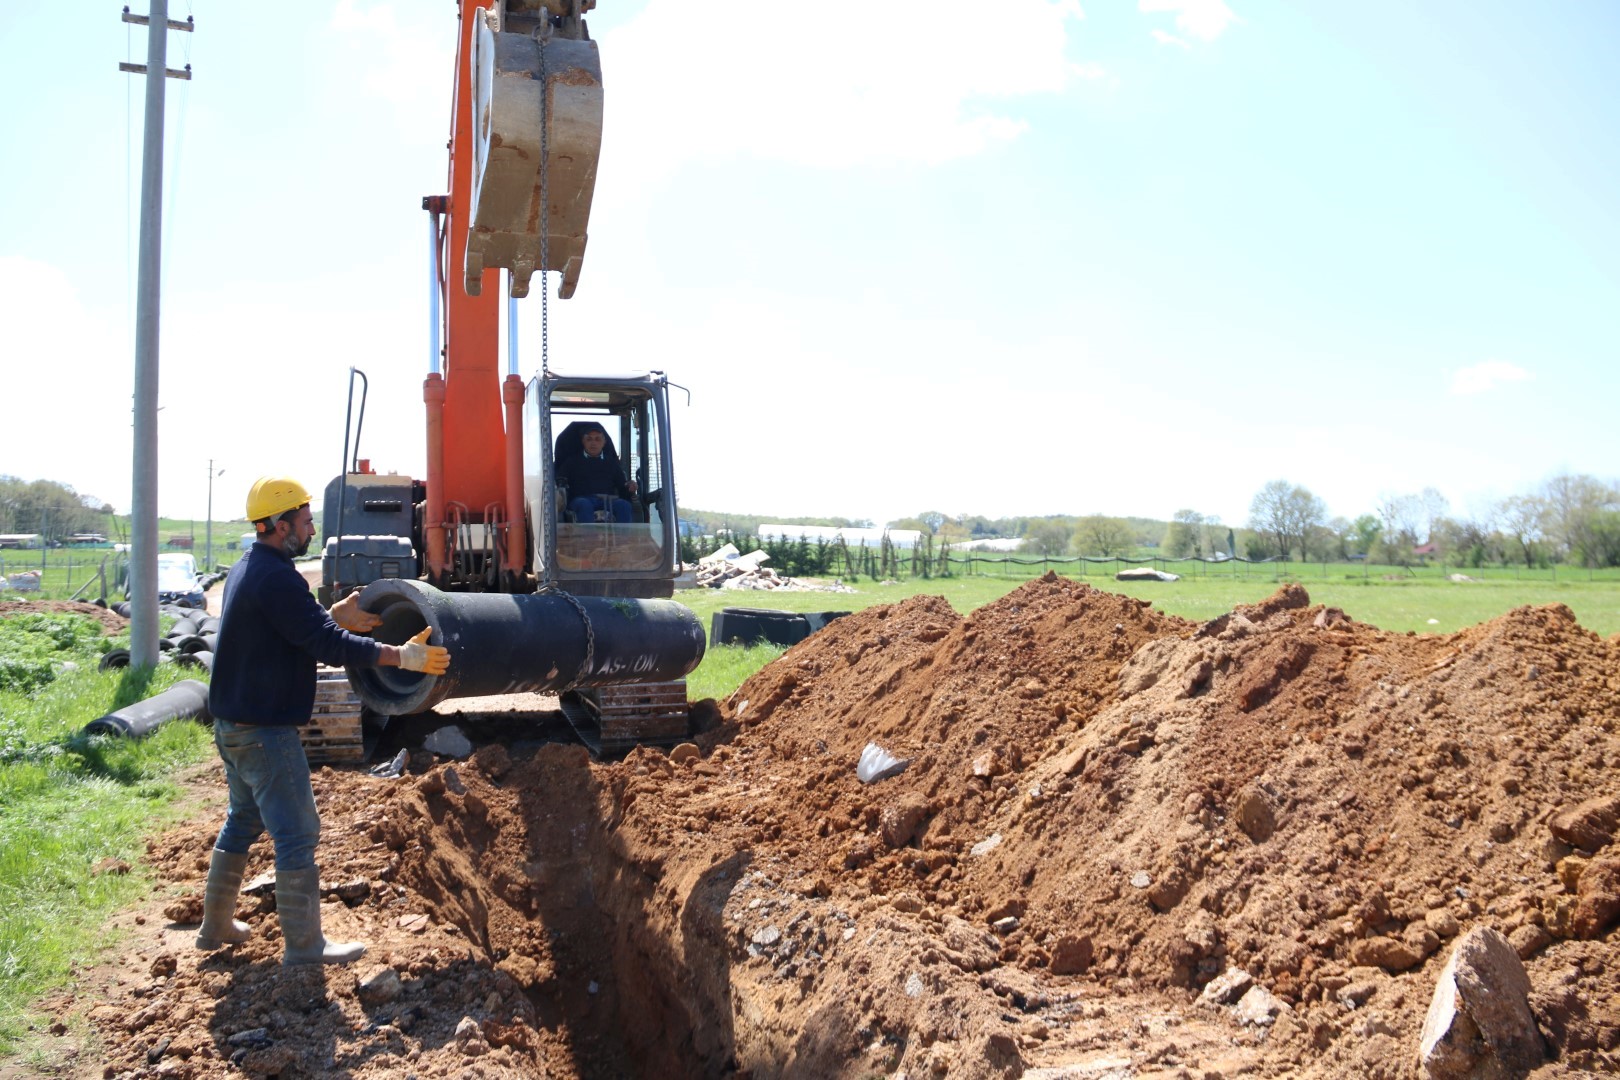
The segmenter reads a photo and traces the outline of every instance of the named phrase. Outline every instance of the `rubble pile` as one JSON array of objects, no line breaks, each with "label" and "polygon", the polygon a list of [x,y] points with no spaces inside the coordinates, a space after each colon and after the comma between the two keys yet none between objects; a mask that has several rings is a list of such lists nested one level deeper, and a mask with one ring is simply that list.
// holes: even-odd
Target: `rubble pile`
[{"label": "rubble pile", "polygon": [[741,590],[762,590],[811,591],[842,593],[854,593],[854,589],[837,582],[830,584],[813,583],[780,575],[765,564],[770,557],[763,549],[741,555],[735,546],[729,543],[700,560],[695,571],[695,582],[698,587]]}]

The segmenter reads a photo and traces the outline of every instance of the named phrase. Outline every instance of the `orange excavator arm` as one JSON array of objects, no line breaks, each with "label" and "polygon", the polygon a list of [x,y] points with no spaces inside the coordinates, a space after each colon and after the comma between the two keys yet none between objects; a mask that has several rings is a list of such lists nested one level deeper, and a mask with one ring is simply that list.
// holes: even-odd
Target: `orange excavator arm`
[{"label": "orange excavator arm", "polygon": [[571,297],[580,274],[601,138],[602,86],[599,59],[582,17],[595,0],[462,0],[451,129],[448,194],[423,199],[433,218],[434,298],[442,300],[443,364],[437,347],[423,388],[427,414],[427,492],[423,525],[428,579],[443,587],[458,583],[456,552],[472,544],[498,558],[502,589],[523,572],[527,551],[522,492],[521,417],[525,385],[517,371],[499,372],[499,269],[508,269],[512,297],[525,296],[535,270],[560,272],[559,298]]}]

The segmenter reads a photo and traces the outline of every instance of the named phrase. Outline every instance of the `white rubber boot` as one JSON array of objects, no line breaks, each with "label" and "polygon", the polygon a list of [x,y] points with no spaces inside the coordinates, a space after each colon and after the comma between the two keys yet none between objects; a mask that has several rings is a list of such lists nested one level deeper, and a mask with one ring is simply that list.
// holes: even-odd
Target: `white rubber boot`
[{"label": "white rubber boot", "polygon": [[213,850],[205,891],[203,918],[194,944],[201,950],[213,950],[227,944],[239,944],[248,940],[252,929],[245,923],[234,918],[237,899],[249,855],[226,852],[217,848]]},{"label": "white rubber boot", "polygon": [[366,950],[366,944],[359,942],[328,942],[322,934],[318,869],[312,867],[302,870],[277,873],[275,891],[278,914],[285,942],[283,965],[288,966],[309,963],[343,964],[358,959]]}]

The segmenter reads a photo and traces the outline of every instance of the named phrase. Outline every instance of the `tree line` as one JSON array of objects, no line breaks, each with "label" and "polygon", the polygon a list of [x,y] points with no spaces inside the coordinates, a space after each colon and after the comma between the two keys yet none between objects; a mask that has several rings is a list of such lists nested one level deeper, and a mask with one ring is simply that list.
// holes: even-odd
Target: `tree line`
[{"label": "tree line", "polygon": [[[1374,507],[1353,518],[1329,515],[1324,501],[1303,486],[1281,479],[1268,482],[1253,496],[1247,521],[1233,524],[1190,508],[1179,509],[1167,520],[1094,514],[991,518],[930,510],[888,522],[887,529],[916,529],[936,549],[991,538],[1018,539],[1020,553],[1032,556],[1130,558],[1150,553],[1167,558],[1241,558],[1311,561],[1367,560],[1394,566],[1436,561],[1461,567],[1522,565],[1533,568],[1560,565],[1596,568],[1620,566],[1620,485],[1583,474],[1559,474],[1531,493],[1511,496],[1470,514],[1454,513],[1445,497],[1432,487],[1415,493],[1385,492]],[[793,565],[792,573],[813,574],[834,560],[831,555],[797,548],[771,552],[774,566]],[[710,514],[701,517],[749,525],[722,535],[743,543],[764,519]],[[868,525],[843,519],[791,519],[797,524]]]},{"label": "tree line", "polygon": [[115,508],[96,496],[79,494],[69,485],[47,480],[24,481],[12,475],[0,475],[0,534],[40,534],[46,544],[62,543],[76,533],[107,533],[114,520]]},{"label": "tree line", "polygon": [[1478,567],[1521,563],[1527,567],[1561,565],[1597,568],[1620,566],[1620,486],[1583,474],[1559,474],[1531,493],[1511,496],[1470,514],[1453,514],[1445,497],[1432,487],[1417,493],[1385,493],[1372,510],[1352,519],[1328,517],[1323,501],[1303,487],[1281,479],[1269,482],[1254,497],[1250,509],[1248,553],[1260,557],[1299,558],[1306,561],[1364,558],[1395,565],[1409,565],[1416,560],[1443,560],[1452,565]]}]

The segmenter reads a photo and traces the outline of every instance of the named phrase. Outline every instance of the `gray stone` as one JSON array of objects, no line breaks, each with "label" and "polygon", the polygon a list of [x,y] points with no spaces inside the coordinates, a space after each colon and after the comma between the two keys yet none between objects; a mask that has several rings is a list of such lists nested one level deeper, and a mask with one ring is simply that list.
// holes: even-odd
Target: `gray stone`
[{"label": "gray stone", "polygon": [[1276,1016],[1287,1009],[1287,1005],[1261,986],[1256,985],[1249,988],[1233,1007],[1232,1015],[1237,1022],[1244,1025],[1263,1027],[1272,1025]]},{"label": "gray stone", "polygon": [[403,985],[398,972],[391,968],[386,968],[369,977],[358,986],[357,993],[361,1001],[368,1005],[384,1004],[398,999],[403,992]]},{"label": "gray stone", "polygon": [[1529,1005],[1530,983],[1516,950],[1498,930],[1479,926],[1459,939],[1441,973],[1422,1031],[1416,1060],[1425,1080],[1451,1080],[1464,1077],[1524,1075],[1546,1061],[1546,1049]]},{"label": "gray stone", "polygon": [[1231,1004],[1243,996],[1253,984],[1253,980],[1249,973],[1236,967],[1229,969],[1206,985],[1199,998],[1199,1005],[1222,1006]]},{"label": "gray stone", "polygon": [[458,726],[452,725],[435,730],[423,742],[424,749],[445,757],[460,759],[470,755],[473,748],[470,741]]}]

